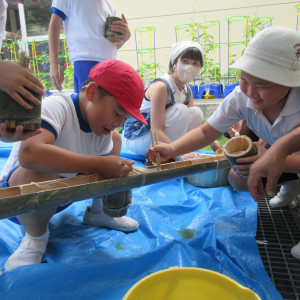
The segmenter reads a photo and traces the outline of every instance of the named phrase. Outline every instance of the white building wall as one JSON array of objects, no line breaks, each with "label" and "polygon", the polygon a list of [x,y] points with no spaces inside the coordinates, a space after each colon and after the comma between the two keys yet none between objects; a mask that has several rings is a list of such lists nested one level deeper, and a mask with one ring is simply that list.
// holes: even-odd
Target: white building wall
[{"label": "white building wall", "polygon": [[[248,15],[252,18],[257,17],[273,17],[272,25],[284,26],[296,29],[297,19],[297,1],[277,0],[213,0],[209,1],[197,0],[186,0],[182,1],[168,0],[154,0],[150,1],[142,0],[112,0],[116,7],[118,16],[124,13],[128,21],[132,34],[131,39],[118,51],[118,59],[122,60],[137,68],[137,59],[134,35],[134,29],[140,27],[151,26],[156,28],[156,61],[163,69],[157,73],[164,73],[167,69],[170,56],[171,45],[175,42],[175,25],[216,20],[220,21],[221,27],[221,73],[227,72],[228,58],[228,49],[227,45],[228,37],[228,24],[226,19],[233,16],[244,16]],[[244,24],[235,21],[232,26],[232,41],[236,38],[241,41],[240,33],[234,33],[239,30],[244,27]]]}]

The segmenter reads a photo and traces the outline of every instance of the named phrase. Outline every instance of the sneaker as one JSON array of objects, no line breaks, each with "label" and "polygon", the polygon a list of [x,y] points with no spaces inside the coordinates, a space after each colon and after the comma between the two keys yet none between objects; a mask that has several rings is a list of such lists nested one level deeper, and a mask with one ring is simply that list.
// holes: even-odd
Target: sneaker
[{"label": "sneaker", "polygon": [[279,208],[289,206],[292,202],[295,199],[300,196],[300,181],[298,180],[294,180],[296,181],[291,181],[286,183],[281,186],[280,190],[277,194],[277,195],[272,198],[269,202],[270,206],[275,208]]},{"label": "sneaker", "polygon": [[138,222],[130,218],[125,216],[121,217],[111,217],[107,215],[103,212],[97,213],[92,213],[90,212],[90,208],[89,205],[86,209],[83,219],[83,223],[87,225],[91,225],[109,228],[112,229],[125,232],[131,232],[137,230],[139,226]]},{"label": "sneaker", "polygon": [[31,239],[26,234],[24,238],[23,238],[19,247],[8,259],[5,264],[5,270],[7,271],[17,267],[20,266],[28,265],[37,264],[41,263],[42,260],[47,246],[49,233],[47,236],[44,240]]},{"label": "sneaker", "polygon": [[295,259],[300,260],[300,242],[298,242],[298,244],[293,247],[292,246],[291,253],[291,254]]}]

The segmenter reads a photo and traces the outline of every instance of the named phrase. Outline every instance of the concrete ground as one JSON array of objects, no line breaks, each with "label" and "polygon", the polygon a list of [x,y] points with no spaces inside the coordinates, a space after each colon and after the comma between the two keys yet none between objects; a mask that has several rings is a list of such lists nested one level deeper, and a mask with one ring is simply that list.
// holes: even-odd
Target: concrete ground
[{"label": "concrete ground", "polygon": [[203,112],[204,118],[204,120],[207,120],[214,112],[218,106],[223,100],[223,98],[219,99],[194,99],[194,105],[200,107]]}]

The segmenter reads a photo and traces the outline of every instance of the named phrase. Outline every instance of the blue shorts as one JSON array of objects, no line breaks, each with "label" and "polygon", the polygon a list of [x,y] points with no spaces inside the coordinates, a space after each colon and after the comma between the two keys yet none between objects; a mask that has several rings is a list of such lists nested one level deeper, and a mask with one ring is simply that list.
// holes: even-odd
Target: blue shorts
[{"label": "blue shorts", "polygon": [[[9,187],[8,182],[9,179],[11,175],[20,165],[19,165],[17,166],[16,166],[11,170],[10,171],[6,177],[3,183],[2,187],[5,188]],[[57,213],[63,210],[72,204],[73,203],[69,203],[67,204],[62,206],[58,206],[56,213]],[[11,221],[17,224],[21,224],[17,218],[18,217],[10,217],[12,218],[7,218]]]},{"label": "blue shorts", "polygon": [[83,82],[87,80],[89,78],[89,74],[90,70],[100,61],[75,61],[74,64],[74,89],[75,93],[79,93],[80,90]]}]

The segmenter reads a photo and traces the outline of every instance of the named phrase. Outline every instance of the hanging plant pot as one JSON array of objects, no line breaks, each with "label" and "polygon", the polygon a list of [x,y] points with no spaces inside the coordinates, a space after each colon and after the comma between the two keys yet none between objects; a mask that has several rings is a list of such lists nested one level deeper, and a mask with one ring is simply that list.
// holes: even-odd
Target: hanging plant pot
[{"label": "hanging plant pot", "polygon": [[124,40],[115,36],[118,35],[122,34],[123,33],[117,32],[113,32],[110,27],[112,22],[117,21],[125,22],[124,21],[122,18],[112,16],[108,16],[106,19],[105,28],[105,37],[110,41],[113,43],[119,43],[123,41]]},{"label": "hanging plant pot", "polygon": [[[0,90],[0,123],[5,123],[8,131],[14,131],[18,125],[22,125],[24,127],[24,131],[31,131],[40,128],[41,124],[41,105],[35,105],[30,101],[23,97],[22,97],[26,102],[32,106],[32,109],[25,109],[6,93]],[[29,91],[32,95],[41,101],[41,96],[34,92],[30,90]]]}]

